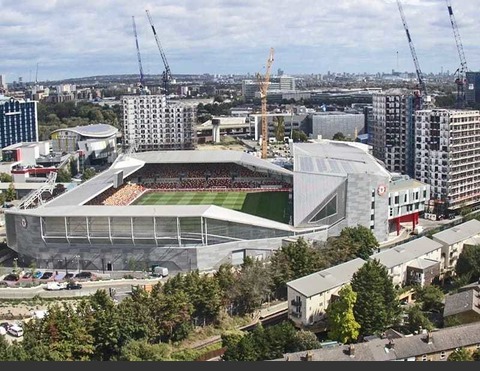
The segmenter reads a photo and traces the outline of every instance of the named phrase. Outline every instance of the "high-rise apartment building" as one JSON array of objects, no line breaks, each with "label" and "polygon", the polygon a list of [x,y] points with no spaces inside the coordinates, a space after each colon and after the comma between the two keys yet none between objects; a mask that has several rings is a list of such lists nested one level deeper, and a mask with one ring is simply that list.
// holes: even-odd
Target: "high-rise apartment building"
[{"label": "high-rise apartment building", "polygon": [[445,202],[449,210],[457,210],[462,207],[480,204],[480,110],[459,110],[431,109],[431,110],[418,110],[415,115],[416,146],[415,151],[415,178],[430,185],[432,198]]},{"label": "high-rise apartment building", "polygon": [[7,87],[6,76],[4,74],[0,74],[0,91],[7,91]]},{"label": "high-rise apartment building", "polygon": [[373,107],[371,124],[368,129],[371,139],[371,143],[373,147],[373,155],[385,164],[386,169],[391,172],[407,174],[413,177],[414,153],[414,100],[413,96],[408,90],[400,89],[392,89],[381,93],[373,94]]},{"label": "high-rise apartment building", "polygon": [[0,95],[0,149],[21,142],[34,142],[38,141],[37,102],[7,97]]},{"label": "high-rise apartment building", "polygon": [[466,103],[471,106],[480,103],[480,72],[466,72],[466,78],[467,82],[465,86],[464,85],[465,97]]},{"label": "high-rise apartment building", "polygon": [[195,145],[195,135],[196,109],[195,105],[182,102],[168,102],[164,95],[138,95],[136,96],[123,96],[122,99],[124,118],[124,143],[128,146],[134,145],[139,152],[157,150],[193,149]]}]

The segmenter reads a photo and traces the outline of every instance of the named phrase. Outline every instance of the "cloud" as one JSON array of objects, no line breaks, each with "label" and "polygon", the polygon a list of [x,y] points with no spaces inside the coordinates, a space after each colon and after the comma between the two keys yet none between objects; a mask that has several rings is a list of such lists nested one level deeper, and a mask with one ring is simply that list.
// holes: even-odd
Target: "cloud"
[{"label": "cloud", "polygon": [[[30,71],[39,63],[39,79],[52,79],[103,74],[138,73],[138,67],[131,18],[135,17],[144,70],[148,73],[161,73],[164,68],[145,10],[149,10],[157,33],[173,73],[256,73],[264,64],[271,46],[275,48],[274,70],[279,67],[289,74],[339,72],[382,72],[397,68],[397,51],[399,70],[414,71],[412,57],[395,0],[263,0],[164,0],[160,2],[144,0],[79,0],[0,0],[2,19],[0,26],[0,73],[7,74],[7,80],[12,81],[22,76],[26,79]],[[409,29],[422,69],[425,73],[446,70],[454,71],[458,66],[459,60],[445,0],[402,0]],[[476,47],[477,22],[475,2],[451,0],[470,69],[477,70],[480,54]]]}]

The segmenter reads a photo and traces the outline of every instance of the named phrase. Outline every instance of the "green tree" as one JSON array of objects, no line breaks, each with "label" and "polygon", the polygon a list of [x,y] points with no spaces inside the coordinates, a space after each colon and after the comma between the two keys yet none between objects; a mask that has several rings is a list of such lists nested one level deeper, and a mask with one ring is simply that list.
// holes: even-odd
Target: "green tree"
[{"label": "green tree", "polygon": [[480,361],[480,349],[478,349],[474,352],[473,352],[472,356],[474,361]]},{"label": "green tree", "polygon": [[6,189],[5,200],[8,202],[10,202],[16,199],[16,191],[13,182],[9,184],[9,186],[7,190]]},{"label": "green tree", "polygon": [[321,348],[321,344],[314,332],[304,330],[300,330],[295,333],[292,345],[291,344],[291,349],[287,349],[288,352],[298,352],[313,349],[317,349]]},{"label": "green tree", "polygon": [[356,302],[357,294],[352,289],[350,285],[345,285],[339,292],[339,299],[332,301],[326,310],[327,321],[329,330],[328,335],[332,340],[336,340],[342,343],[349,343],[354,341],[359,337],[360,324],[355,319],[353,309]]},{"label": "green tree", "polygon": [[320,262],[320,254],[319,250],[312,247],[303,237],[299,237],[296,241],[288,244],[275,251],[271,259],[270,266],[270,270],[273,282],[274,289],[279,297],[285,298],[287,293],[286,283],[293,280],[313,273],[323,268]]},{"label": "green tree", "polygon": [[474,359],[471,352],[466,349],[462,347],[461,347],[452,352],[447,359],[447,361],[473,361]]},{"label": "green tree", "polygon": [[353,274],[351,284],[353,291],[357,293],[357,300],[354,306],[354,312],[355,318],[361,326],[360,331],[362,335],[366,335],[377,334],[382,332],[397,321],[400,311],[400,307],[392,280],[388,273],[387,269],[376,259],[367,261],[357,272]]},{"label": "green tree", "polygon": [[67,183],[71,182],[72,179],[71,174],[68,169],[64,168],[62,168],[57,171],[57,176],[56,181],[60,183]]},{"label": "green tree", "polygon": [[295,142],[307,142],[308,140],[308,136],[302,131],[297,129],[293,129],[292,132],[292,140]]},{"label": "green tree", "polygon": [[74,176],[78,174],[78,170],[77,161],[73,159],[71,159],[69,163],[69,168],[71,176]]},{"label": "green tree", "polygon": [[285,120],[283,116],[275,116],[274,123],[275,137],[277,142],[283,142],[285,135],[285,124],[284,122]]},{"label": "green tree", "polygon": [[455,267],[455,271],[458,276],[464,276],[470,283],[477,279],[480,275],[480,245],[466,245],[463,249],[459,256],[459,258]]},{"label": "green tree", "polygon": [[95,176],[96,172],[94,168],[86,168],[83,173],[82,177],[82,181],[85,181]]},{"label": "green tree", "polygon": [[121,361],[165,361],[170,360],[170,349],[168,345],[163,343],[159,344],[151,344],[144,340],[131,340],[121,348],[120,354],[118,358]]},{"label": "green tree", "polygon": [[232,293],[232,289],[234,286],[236,278],[236,273],[234,267],[230,263],[222,264],[214,274],[214,277],[217,281],[221,291],[222,301],[224,307],[228,308],[232,302],[233,298]]},{"label": "green tree", "polygon": [[422,311],[431,311],[433,310],[440,311],[443,307],[444,294],[440,287],[433,285],[429,285],[422,288],[418,287],[415,289],[417,300],[422,303]]},{"label": "green tree", "polygon": [[10,174],[4,173],[0,173],[0,182],[9,183],[11,183],[13,180],[12,176]]},{"label": "green tree", "polygon": [[413,333],[421,328],[423,329],[432,330],[434,326],[422,311],[419,305],[414,305],[407,309],[408,319],[408,328],[411,333]]},{"label": "green tree", "polygon": [[345,141],[346,139],[345,135],[341,132],[336,132],[338,133],[335,133],[332,139],[336,141]]},{"label": "green tree", "polygon": [[242,331],[238,330],[230,330],[222,333],[221,338],[223,347],[226,347],[226,351],[221,358],[225,361],[232,361],[239,360],[240,356],[238,348],[238,345],[242,339],[247,334]]},{"label": "green tree", "polygon": [[375,236],[372,231],[368,228],[362,225],[358,225],[355,227],[349,227],[343,228],[338,238],[340,240],[344,239],[345,240],[344,244],[351,246],[351,254],[355,257],[359,257],[366,260],[374,253],[374,249],[378,248],[379,244]]}]

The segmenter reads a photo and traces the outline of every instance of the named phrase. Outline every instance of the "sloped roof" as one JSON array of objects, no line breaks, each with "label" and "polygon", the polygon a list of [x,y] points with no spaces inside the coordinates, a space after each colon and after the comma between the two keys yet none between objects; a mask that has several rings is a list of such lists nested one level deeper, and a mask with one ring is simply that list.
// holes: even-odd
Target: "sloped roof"
[{"label": "sloped roof", "polygon": [[477,305],[480,303],[480,298],[478,292],[472,288],[472,289],[445,296],[445,304],[443,314],[444,317],[446,317],[457,314],[470,311],[476,311],[480,318],[480,309]]},{"label": "sloped roof", "polygon": [[434,234],[431,237],[435,239],[445,243],[448,245],[452,245],[475,236],[475,235],[480,234],[480,221],[473,219],[468,221],[448,229]]},{"label": "sloped roof", "polygon": [[421,237],[416,239],[372,255],[370,259],[375,259],[379,260],[381,264],[388,268],[392,268],[401,264],[410,262],[442,247],[442,245],[438,242],[434,241],[427,237]]},{"label": "sloped roof", "polygon": [[349,282],[354,274],[365,262],[362,258],[357,258],[338,265],[294,280],[287,283],[287,286],[300,293],[306,297],[310,297],[340,286]]}]

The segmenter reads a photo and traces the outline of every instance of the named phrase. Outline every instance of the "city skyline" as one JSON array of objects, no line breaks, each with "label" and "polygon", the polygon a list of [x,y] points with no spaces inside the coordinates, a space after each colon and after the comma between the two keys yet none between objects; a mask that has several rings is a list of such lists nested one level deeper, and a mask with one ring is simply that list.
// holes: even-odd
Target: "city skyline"
[{"label": "city skyline", "polygon": [[[247,0],[201,0],[163,1],[161,5],[148,1],[106,0],[77,2],[65,0],[28,1],[0,0],[3,21],[0,26],[2,55],[0,70],[10,84],[21,76],[24,82],[36,80],[41,81],[99,75],[138,74],[139,70],[132,27],[132,16],[135,16],[144,74],[161,74],[164,68],[145,10],[148,9],[173,74],[242,74],[262,72],[271,46],[275,49],[274,71],[280,68],[287,74],[300,74],[336,72],[371,73],[393,70],[415,72],[406,36],[395,0],[340,0],[335,2],[296,0],[259,1]],[[402,4],[421,68],[424,73],[456,70],[460,64],[445,0],[403,0]],[[476,70],[480,60],[480,54],[475,47],[475,36],[478,27],[475,22],[475,3],[451,0],[470,70]]]}]

